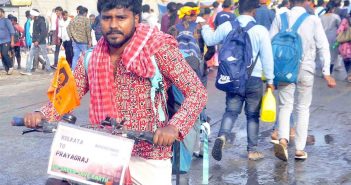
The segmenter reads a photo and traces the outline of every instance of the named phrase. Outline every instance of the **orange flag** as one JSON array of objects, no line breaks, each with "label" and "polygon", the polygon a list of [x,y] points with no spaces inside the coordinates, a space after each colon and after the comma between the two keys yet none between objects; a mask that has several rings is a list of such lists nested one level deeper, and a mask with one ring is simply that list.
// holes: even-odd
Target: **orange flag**
[{"label": "orange flag", "polygon": [[71,111],[76,107],[80,105],[80,101],[79,96],[77,90],[76,83],[70,67],[65,58],[61,57],[59,61],[58,66],[53,78],[52,83],[48,90],[48,95],[49,99],[58,113],[62,115]]}]

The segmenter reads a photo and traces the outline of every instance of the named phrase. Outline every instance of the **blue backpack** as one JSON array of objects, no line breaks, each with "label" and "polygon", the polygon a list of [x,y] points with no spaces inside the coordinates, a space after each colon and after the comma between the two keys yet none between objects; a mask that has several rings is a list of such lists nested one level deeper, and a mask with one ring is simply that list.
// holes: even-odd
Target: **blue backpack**
[{"label": "blue backpack", "polygon": [[272,45],[274,61],[274,66],[275,84],[278,84],[279,82],[290,83],[296,83],[298,79],[298,75],[302,58],[303,52],[301,37],[297,32],[298,29],[302,23],[309,15],[308,13],[305,13],[298,18],[291,28],[290,27],[288,22],[287,13],[280,14],[282,25],[281,29],[279,33],[273,37],[272,41]]},{"label": "blue backpack", "polygon": [[189,27],[187,30],[182,23],[178,23],[176,26],[177,32],[178,30],[178,35],[176,38],[179,44],[178,48],[179,48],[182,53],[187,55],[188,56],[193,56],[199,59],[201,59],[201,52],[200,48],[198,44],[198,40],[194,37],[194,33],[195,33],[197,27],[197,23],[195,22],[191,22],[190,24],[189,22]]},{"label": "blue backpack", "polygon": [[231,22],[233,28],[224,41],[219,53],[219,58],[220,62],[217,75],[216,80],[215,86],[220,90],[227,92],[243,95],[245,93],[246,81],[248,80],[257,61],[259,54],[256,57],[255,62],[253,59],[252,48],[250,38],[247,32],[249,30],[256,25],[253,21],[249,22],[245,28],[241,27],[239,22],[240,21],[236,20]]}]

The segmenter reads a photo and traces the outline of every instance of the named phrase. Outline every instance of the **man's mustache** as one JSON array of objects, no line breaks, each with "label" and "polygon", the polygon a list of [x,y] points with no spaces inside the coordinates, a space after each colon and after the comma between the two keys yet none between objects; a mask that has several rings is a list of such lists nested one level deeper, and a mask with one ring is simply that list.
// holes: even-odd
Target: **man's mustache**
[{"label": "man's mustache", "polygon": [[116,34],[124,35],[124,33],[118,30],[112,30],[106,33],[108,34],[105,35]]}]

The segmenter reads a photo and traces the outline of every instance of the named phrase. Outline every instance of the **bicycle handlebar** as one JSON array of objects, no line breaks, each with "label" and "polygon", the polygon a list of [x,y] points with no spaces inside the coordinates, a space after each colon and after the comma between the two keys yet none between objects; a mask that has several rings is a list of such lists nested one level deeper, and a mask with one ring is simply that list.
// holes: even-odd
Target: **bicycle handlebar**
[{"label": "bicycle handlebar", "polygon": [[[153,140],[154,134],[151,132],[139,131],[135,131],[122,129],[122,125],[124,121],[117,128],[119,135],[121,132],[122,136],[123,136],[136,141],[145,141],[151,144],[153,144]],[[37,132],[52,133],[56,128],[57,124],[53,123],[45,122],[47,121],[42,120],[39,124],[37,128],[24,130],[22,133],[22,135],[30,132],[34,132],[39,131]],[[25,126],[23,117],[13,117],[13,119],[11,123],[12,126]],[[74,116],[70,115],[65,115],[63,118],[64,121],[68,122],[72,124],[75,124],[76,119]],[[110,124],[106,124],[106,120],[103,121],[103,126],[108,126],[116,124],[117,123]]]}]

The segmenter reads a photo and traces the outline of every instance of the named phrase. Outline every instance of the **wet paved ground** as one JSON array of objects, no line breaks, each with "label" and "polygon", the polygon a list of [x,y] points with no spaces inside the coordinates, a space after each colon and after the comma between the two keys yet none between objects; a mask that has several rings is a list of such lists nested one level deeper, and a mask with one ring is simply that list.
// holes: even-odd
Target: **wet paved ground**
[{"label": "wet paved ground", "polygon": [[[271,123],[261,123],[260,133],[259,148],[265,155],[265,159],[256,162],[247,160],[246,145],[246,132],[244,115],[240,116],[233,130],[233,141],[225,146],[223,160],[218,162],[210,158],[210,184],[216,185],[243,184],[253,185],[260,184],[295,184],[318,185],[351,184],[351,143],[350,139],[351,131],[351,85],[345,82],[338,81],[338,87],[332,90],[327,88],[325,83],[320,77],[315,78],[314,96],[312,105],[309,132],[309,140],[306,150],[309,154],[309,158],[304,162],[296,161],[292,158],[294,151],[293,141],[289,149],[290,158],[288,162],[283,162],[273,157],[273,147],[270,143]],[[51,76],[44,74],[37,74],[29,77],[16,74],[12,76],[7,76],[1,71],[0,79],[0,184],[9,185],[38,185],[43,184],[47,178],[46,172],[50,147],[53,135],[49,134],[35,133],[21,136],[22,128],[10,127],[10,121],[13,115],[22,115],[26,112],[34,110],[42,105],[47,101],[46,92]],[[210,139],[214,141],[217,134],[224,109],[224,94],[216,90],[213,85],[214,73],[209,76],[209,92],[208,113],[212,120],[212,133]],[[182,176],[182,184],[189,184],[196,185],[201,184],[202,172],[202,160],[195,159],[190,173]],[[82,107],[75,111],[79,123],[87,122],[87,108],[88,96],[82,101]],[[344,71],[335,75],[340,79],[344,78]],[[211,153],[213,141],[210,146]]]}]

